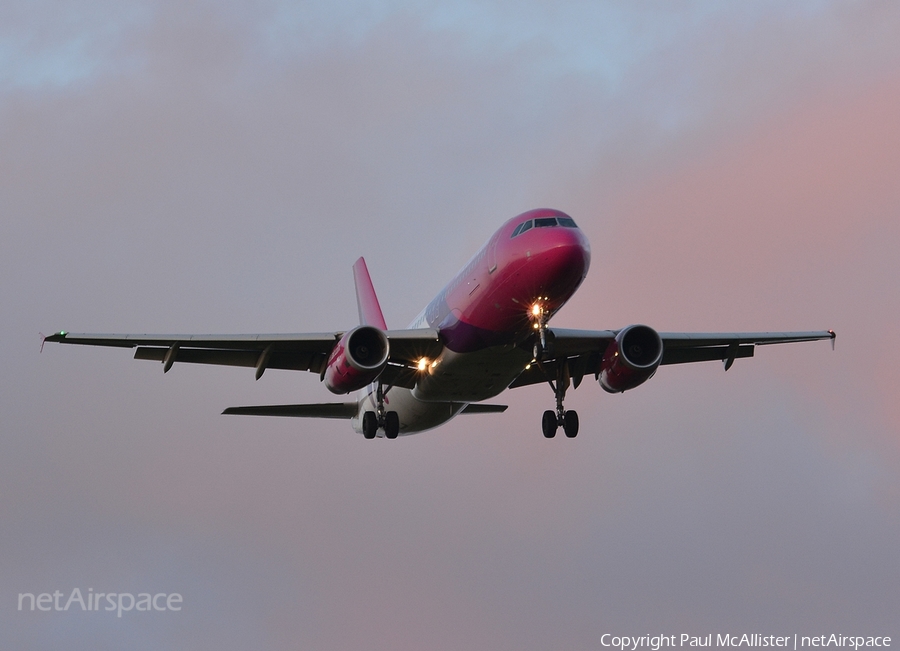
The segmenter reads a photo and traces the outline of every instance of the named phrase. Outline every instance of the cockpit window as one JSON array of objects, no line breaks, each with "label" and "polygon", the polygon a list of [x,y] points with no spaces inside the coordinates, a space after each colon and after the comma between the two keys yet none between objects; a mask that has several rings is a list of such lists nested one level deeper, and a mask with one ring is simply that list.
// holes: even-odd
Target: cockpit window
[{"label": "cockpit window", "polygon": [[527,221],[522,223],[518,226],[516,228],[512,233],[511,238],[513,238],[522,233],[532,228],[533,223],[531,219]]},{"label": "cockpit window", "polygon": [[513,238],[529,230],[533,227],[541,228],[542,227],[549,227],[560,226],[568,228],[577,228],[575,221],[569,217],[547,217],[545,218],[538,218],[526,221],[518,225],[513,232],[510,237]]}]

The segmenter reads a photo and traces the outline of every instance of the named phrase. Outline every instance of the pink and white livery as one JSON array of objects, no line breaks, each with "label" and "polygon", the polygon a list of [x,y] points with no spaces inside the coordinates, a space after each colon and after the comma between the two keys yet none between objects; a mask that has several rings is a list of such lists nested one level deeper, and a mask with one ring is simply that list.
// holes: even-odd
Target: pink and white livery
[{"label": "pink and white livery", "polygon": [[759,333],[660,333],[645,325],[631,325],[618,330],[578,330],[549,328],[549,321],[580,286],[591,263],[588,240],[570,216],[556,210],[538,208],[508,220],[405,330],[388,330],[363,258],[353,265],[360,324],[352,329],[318,334],[229,335],[127,335],[56,333],[45,340],[62,343],[136,348],[135,358],[161,361],[166,372],[177,362],[254,367],[257,380],[267,368],[312,371],[335,395],[359,392],[355,401],[329,403],[233,407],[223,413],[234,414],[349,419],[354,429],[366,438],[394,438],[440,426],[458,414],[501,413],[507,406],[483,403],[507,389],[547,382],[554,392],[556,407],[543,413],[542,431],[550,439],[561,426],[568,438],[578,435],[577,412],[563,408],[567,388],[578,388],[585,376],[593,376],[608,393],[621,393],[647,381],[661,365],[720,360],[727,371],[737,358],[752,357],[756,345],[834,339],[834,331]]}]

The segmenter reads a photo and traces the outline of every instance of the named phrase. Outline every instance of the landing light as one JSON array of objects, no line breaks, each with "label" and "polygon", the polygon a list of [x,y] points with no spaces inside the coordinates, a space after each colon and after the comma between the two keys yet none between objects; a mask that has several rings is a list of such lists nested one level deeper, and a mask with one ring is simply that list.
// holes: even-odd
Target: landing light
[{"label": "landing light", "polygon": [[539,303],[532,306],[532,315],[537,316],[541,315],[542,309]]},{"label": "landing light", "polygon": [[419,359],[417,363],[417,369],[420,371],[425,371],[428,367],[429,361],[428,359],[423,357],[423,358]]}]

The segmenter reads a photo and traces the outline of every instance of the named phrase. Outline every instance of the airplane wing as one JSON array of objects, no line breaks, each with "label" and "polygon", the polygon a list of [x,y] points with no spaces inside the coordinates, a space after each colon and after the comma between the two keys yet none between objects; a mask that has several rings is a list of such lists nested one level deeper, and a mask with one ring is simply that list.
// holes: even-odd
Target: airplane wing
[{"label": "airplane wing", "polygon": [[[163,369],[166,373],[175,362],[210,364],[256,368],[257,380],[267,368],[308,371],[323,374],[329,353],[345,332],[301,334],[201,335],[93,334],[73,333],[63,331],[45,337],[45,341],[70,344],[131,348],[135,349],[134,358],[163,362]],[[415,363],[422,357],[437,357],[444,347],[434,329],[386,330],[390,348],[388,366],[381,376],[386,383],[413,389]]]},{"label": "airplane wing", "polygon": [[[765,345],[835,339],[834,331],[810,331],[802,332],[720,333],[659,333],[663,346],[662,365],[718,360],[724,362],[727,371],[735,359],[753,357],[756,346]],[[553,356],[540,365],[532,364],[509,387],[513,388],[546,382],[548,377],[555,378],[558,364],[563,360],[567,360],[573,385],[577,388],[584,376],[599,373],[603,353],[619,331],[595,331],[560,329],[553,328]]]}]

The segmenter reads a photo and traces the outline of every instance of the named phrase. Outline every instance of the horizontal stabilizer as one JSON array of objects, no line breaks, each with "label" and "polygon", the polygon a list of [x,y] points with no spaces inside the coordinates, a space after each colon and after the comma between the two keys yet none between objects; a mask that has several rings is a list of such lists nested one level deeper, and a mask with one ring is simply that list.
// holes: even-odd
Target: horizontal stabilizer
[{"label": "horizontal stabilizer", "polygon": [[508,409],[507,405],[490,404],[470,403],[459,413],[464,414],[475,414],[498,413],[504,412]]},{"label": "horizontal stabilizer", "polygon": [[246,406],[226,408],[222,413],[229,415],[246,415],[318,418],[341,419],[349,419],[357,415],[358,407],[357,402],[345,402],[343,403],[328,403],[281,405]]}]

